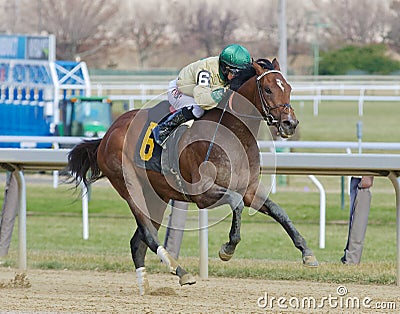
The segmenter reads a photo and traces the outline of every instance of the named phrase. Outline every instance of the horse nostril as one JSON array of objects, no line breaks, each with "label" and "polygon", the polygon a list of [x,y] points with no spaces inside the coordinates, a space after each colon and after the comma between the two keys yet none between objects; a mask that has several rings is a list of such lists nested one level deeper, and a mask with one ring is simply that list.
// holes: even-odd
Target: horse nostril
[{"label": "horse nostril", "polygon": [[291,128],[296,128],[299,122],[298,120],[286,120],[282,121],[282,126],[288,129]]}]

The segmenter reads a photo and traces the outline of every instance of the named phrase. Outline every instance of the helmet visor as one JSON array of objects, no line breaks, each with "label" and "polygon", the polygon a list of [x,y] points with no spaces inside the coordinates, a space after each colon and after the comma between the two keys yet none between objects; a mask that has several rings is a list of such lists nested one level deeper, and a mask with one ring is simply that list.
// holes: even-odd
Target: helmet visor
[{"label": "helmet visor", "polygon": [[224,62],[221,62],[220,67],[223,74],[226,79],[227,79],[229,73],[234,77],[235,77],[240,73],[241,69],[234,67],[233,67],[229,65]]},{"label": "helmet visor", "polygon": [[237,76],[241,71],[241,69],[235,68],[230,66],[226,66],[226,71],[234,76]]}]

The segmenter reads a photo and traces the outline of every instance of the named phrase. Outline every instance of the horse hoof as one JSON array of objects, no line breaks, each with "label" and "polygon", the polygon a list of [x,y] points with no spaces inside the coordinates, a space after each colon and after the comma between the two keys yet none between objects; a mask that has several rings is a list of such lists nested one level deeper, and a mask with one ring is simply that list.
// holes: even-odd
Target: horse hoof
[{"label": "horse hoof", "polygon": [[233,254],[232,255],[224,253],[225,252],[219,251],[219,256],[222,261],[228,261],[232,258]]},{"label": "horse hoof", "polygon": [[180,276],[179,282],[181,286],[186,285],[192,285],[196,283],[196,280],[194,276],[193,277],[190,273],[186,273],[188,274],[184,274],[181,278]]},{"label": "horse hoof", "polygon": [[307,256],[303,256],[303,265],[307,267],[311,267],[314,268],[319,266],[319,264],[315,256],[314,255],[311,255]]},{"label": "horse hoof", "polygon": [[148,281],[146,280],[141,284],[139,284],[139,292],[140,296],[148,295],[150,292],[150,286]]},{"label": "horse hoof", "polygon": [[234,253],[231,254],[227,253],[225,249],[226,249],[226,244],[223,244],[221,247],[220,251],[219,252],[219,256],[222,261],[229,261],[232,257]]}]

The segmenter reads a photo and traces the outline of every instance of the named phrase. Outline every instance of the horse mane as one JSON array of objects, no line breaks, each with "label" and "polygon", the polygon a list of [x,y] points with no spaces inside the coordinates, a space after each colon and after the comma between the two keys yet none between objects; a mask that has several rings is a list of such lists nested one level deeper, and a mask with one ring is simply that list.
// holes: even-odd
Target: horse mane
[{"label": "horse mane", "polygon": [[[248,64],[246,68],[239,72],[239,74],[230,81],[230,89],[234,91],[237,91],[243,83],[244,83],[252,77],[256,75],[255,69],[253,68],[252,64]],[[259,58],[261,59],[256,60],[255,62],[265,69],[271,70],[275,69],[274,68],[271,62],[267,59]]]}]

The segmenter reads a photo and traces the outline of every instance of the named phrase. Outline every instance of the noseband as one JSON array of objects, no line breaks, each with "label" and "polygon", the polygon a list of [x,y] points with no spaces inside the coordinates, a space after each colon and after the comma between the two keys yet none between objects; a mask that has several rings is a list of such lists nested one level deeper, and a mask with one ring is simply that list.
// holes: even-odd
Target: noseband
[{"label": "noseband", "polygon": [[280,73],[283,77],[283,75],[280,71],[276,70],[270,70],[263,73],[256,78],[257,88],[261,103],[263,111],[265,115],[265,119],[267,123],[269,126],[274,125],[275,125],[279,126],[280,122],[280,118],[278,121],[270,112],[272,110],[277,109],[281,107],[283,107],[289,110],[291,109],[291,108],[290,104],[282,104],[275,106],[269,106],[262,91],[261,83],[261,79],[265,76],[271,73]]}]

